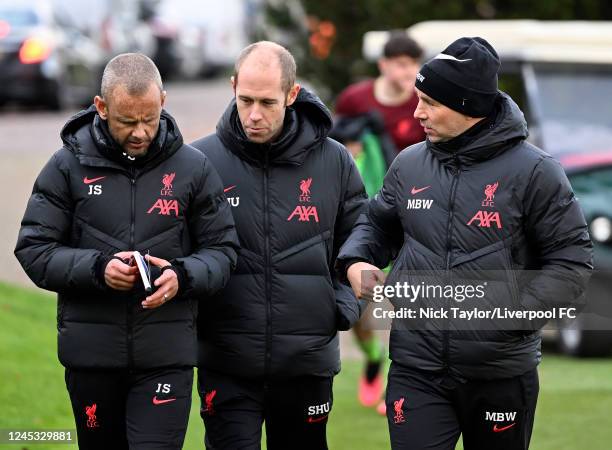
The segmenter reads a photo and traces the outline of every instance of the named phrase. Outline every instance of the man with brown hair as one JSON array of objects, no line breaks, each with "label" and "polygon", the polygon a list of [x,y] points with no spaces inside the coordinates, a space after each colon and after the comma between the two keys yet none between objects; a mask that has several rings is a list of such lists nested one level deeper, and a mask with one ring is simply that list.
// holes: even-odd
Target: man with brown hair
[{"label": "man with brown hair", "polygon": [[[392,139],[396,148],[396,154],[410,145],[424,140],[425,136],[422,129],[413,114],[418,102],[415,91],[415,76],[419,69],[423,51],[417,42],[403,33],[392,35],[383,48],[383,53],[377,63],[380,74],[377,78],[361,81],[351,85],[341,92],[336,100],[335,113],[339,116],[348,117],[361,115],[375,110],[382,116],[386,131]],[[391,159],[387,158],[387,164],[390,165],[395,155],[391,155]]]},{"label": "man with brown hair", "polygon": [[232,83],[235,97],[218,123],[216,133],[192,144],[207,155],[221,176],[232,208],[242,246],[236,271],[227,287],[204,305],[199,317],[199,388],[202,401],[202,415],[206,428],[206,446],[211,449],[260,448],[262,423],[266,426],[267,449],[326,449],[326,426],[332,406],[332,381],[340,369],[338,331],[347,329],[359,318],[361,307],[348,287],[339,283],[333,270],[335,257],[366,202],[363,184],[350,156],[344,147],[327,137],[331,124],[330,113],[317,97],[295,83],[296,67],[292,56],[286,49],[272,42],[258,42],[244,49],[237,61]]}]

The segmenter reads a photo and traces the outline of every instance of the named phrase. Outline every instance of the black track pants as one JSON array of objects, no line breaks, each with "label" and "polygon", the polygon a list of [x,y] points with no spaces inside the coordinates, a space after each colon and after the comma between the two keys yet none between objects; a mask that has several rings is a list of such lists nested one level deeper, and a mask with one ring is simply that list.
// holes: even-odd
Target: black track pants
[{"label": "black track pants", "polygon": [[167,368],[158,370],[138,371],[95,371],[66,369],[66,383],[72,404],[77,430],[79,449],[158,449],[181,450],[185,435],[191,403],[191,393],[193,378],[193,368]]},{"label": "black track pants", "polygon": [[537,369],[513,378],[492,380],[458,382],[447,376],[408,369],[393,363],[390,370],[386,396],[387,416],[393,450],[454,450],[461,433],[465,450],[528,450],[539,388]]}]

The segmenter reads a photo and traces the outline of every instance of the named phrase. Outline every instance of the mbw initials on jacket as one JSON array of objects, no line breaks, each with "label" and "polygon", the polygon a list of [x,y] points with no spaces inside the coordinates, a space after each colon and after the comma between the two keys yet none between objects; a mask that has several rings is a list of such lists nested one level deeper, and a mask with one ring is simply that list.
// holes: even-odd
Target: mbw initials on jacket
[{"label": "mbw initials on jacket", "polygon": [[[433,203],[433,199],[429,199],[409,198],[407,201],[407,205],[406,209],[410,210],[411,209],[425,209],[429,210]],[[411,196],[414,196],[428,190],[432,185],[428,185],[423,187],[418,188],[415,186],[413,186],[410,192]]]}]

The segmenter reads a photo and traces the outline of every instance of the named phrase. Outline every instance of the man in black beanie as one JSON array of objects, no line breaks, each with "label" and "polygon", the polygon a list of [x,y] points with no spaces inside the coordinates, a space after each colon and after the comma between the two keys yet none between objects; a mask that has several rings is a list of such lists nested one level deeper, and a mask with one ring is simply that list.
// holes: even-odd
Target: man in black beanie
[{"label": "man in black beanie", "polygon": [[[467,116],[474,118],[480,118],[488,116],[491,112],[498,94],[498,79],[497,74],[500,67],[500,62],[497,54],[493,47],[483,38],[460,38],[453,43],[444,51],[425,64],[417,75],[416,88],[423,93],[437,100],[448,108]],[[415,114],[416,119],[422,120],[419,115]]]},{"label": "man in black beanie", "polygon": [[[407,271],[440,275],[441,284],[453,288],[450,296],[438,300],[423,296],[408,301],[423,311],[436,302],[447,316],[438,321],[421,317],[421,322],[394,319],[390,339],[391,364],[386,401],[391,442],[394,449],[453,449],[462,433],[464,449],[527,449],[530,441],[539,386],[537,368],[541,358],[541,329],[545,320],[504,321],[489,319],[469,323],[453,317],[454,310],[468,311],[490,306],[528,314],[581,305],[592,266],[592,246],[580,206],[558,161],[527,142],[527,126],[521,110],[509,96],[497,89],[498,55],[491,45],[482,38],[461,38],[425,64],[417,75],[416,87],[419,102],[414,114],[424,128],[426,141],[409,147],[397,157],[387,173],[382,190],[373,198],[340,252],[337,263],[359,297],[379,300],[384,276],[379,269],[395,259],[394,267],[386,281],[385,294],[395,306],[407,304],[400,294],[387,293]],[[487,271],[502,277],[490,285],[483,283],[483,297],[469,301],[457,294],[458,272],[478,280]]]}]

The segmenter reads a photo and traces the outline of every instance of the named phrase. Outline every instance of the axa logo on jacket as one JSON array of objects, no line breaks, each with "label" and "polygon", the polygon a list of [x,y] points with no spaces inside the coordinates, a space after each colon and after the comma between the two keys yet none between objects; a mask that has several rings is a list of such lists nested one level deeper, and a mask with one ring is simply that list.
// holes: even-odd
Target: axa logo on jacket
[{"label": "axa logo on jacket", "polygon": [[494,224],[498,229],[502,228],[501,218],[499,212],[478,211],[470,220],[466,225],[471,225],[477,221],[476,225],[483,228],[489,228]]},{"label": "axa logo on jacket", "polygon": [[293,218],[298,217],[298,221],[303,222],[309,222],[311,217],[313,218],[315,222],[319,222],[319,219],[317,211],[316,206],[308,206],[298,205],[293,211],[287,219],[287,221],[291,221]]},{"label": "axa logo on jacket", "polygon": [[[152,206],[147,210],[147,214],[150,214],[157,210],[157,214],[169,216],[174,213],[175,217],[179,217],[179,205],[177,200],[170,200],[163,198],[158,198]],[[163,187],[160,192],[160,196],[174,196],[173,187],[173,182],[177,173],[173,172],[171,173],[167,173],[163,175],[162,180]]]},{"label": "axa logo on jacket", "polygon": [[[316,206],[310,205],[297,205],[287,218],[287,221],[292,221],[296,216],[299,222],[309,222],[311,217],[318,223],[319,219],[318,212]],[[310,188],[313,181],[312,177],[300,180],[299,187],[300,193],[298,199],[301,203],[311,202],[311,192]]]},{"label": "axa logo on jacket", "polygon": [[[466,224],[470,227],[474,222],[478,226],[484,228],[489,228],[494,224],[498,229],[502,229],[502,222],[500,214],[498,211],[479,210]],[[494,183],[486,185],[484,191],[485,197],[481,203],[481,207],[494,208],[495,206],[494,201],[495,193],[499,186],[499,182],[497,181]]]}]

